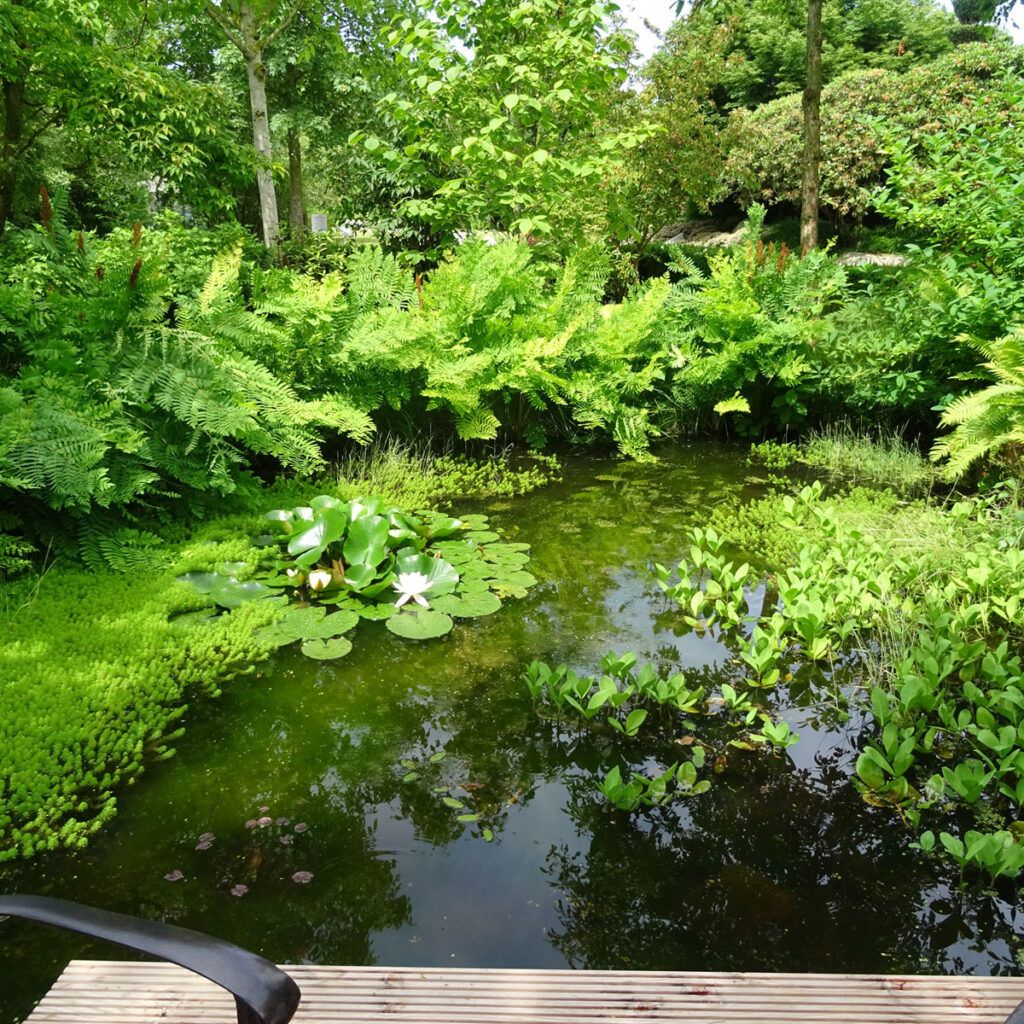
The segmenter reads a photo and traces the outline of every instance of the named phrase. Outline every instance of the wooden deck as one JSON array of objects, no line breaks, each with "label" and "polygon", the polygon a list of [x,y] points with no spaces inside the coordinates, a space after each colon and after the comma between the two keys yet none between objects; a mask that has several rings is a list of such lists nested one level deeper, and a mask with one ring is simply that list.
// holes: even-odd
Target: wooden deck
[{"label": "wooden deck", "polygon": [[[384,1024],[636,1024],[641,1021],[685,1021],[689,1024],[855,1024],[1000,1024],[1024,996],[1024,979],[971,977],[791,974],[621,972],[301,966],[284,966],[303,990],[295,1024]],[[28,1019],[29,1024],[231,1024],[235,1019],[232,997],[213,984],[171,964],[109,961],[73,961]]]}]

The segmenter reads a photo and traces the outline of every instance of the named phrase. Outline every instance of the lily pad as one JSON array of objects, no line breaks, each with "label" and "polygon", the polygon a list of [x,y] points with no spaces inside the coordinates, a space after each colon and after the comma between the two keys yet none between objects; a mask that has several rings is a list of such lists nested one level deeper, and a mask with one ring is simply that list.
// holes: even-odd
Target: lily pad
[{"label": "lily pad", "polygon": [[365,604],[361,606],[358,613],[362,618],[373,621],[378,621],[388,619],[400,611],[395,605],[390,603],[381,603],[379,604]]},{"label": "lily pad", "polygon": [[442,557],[454,565],[464,564],[480,556],[476,546],[472,541],[443,541],[433,546],[431,550],[439,552]]},{"label": "lily pad", "polygon": [[200,594],[209,594],[223,577],[219,573],[194,571],[192,572],[187,572],[176,577],[177,581],[188,583]]},{"label": "lily pad", "polygon": [[453,628],[453,620],[449,615],[433,610],[419,610],[414,612],[403,612],[392,616],[386,620],[386,627],[394,634],[411,639],[430,639],[446,635]]},{"label": "lily pad", "polygon": [[[353,522],[349,528],[343,550],[346,561],[354,565],[361,564],[371,567],[379,565],[388,555],[388,522],[383,517],[375,515],[365,515]],[[351,579],[349,571],[346,576]]]},{"label": "lily pad", "polygon": [[500,589],[509,587],[514,588],[528,588],[536,585],[537,581],[533,575],[527,572],[519,570],[508,572],[499,572],[495,574],[495,582],[492,584],[495,589]]},{"label": "lily pad", "polygon": [[457,593],[465,596],[471,593],[481,593],[490,591],[493,581],[486,578],[464,578],[460,583]]},{"label": "lily pad", "polygon": [[485,554],[489,557],[500,557],[512,554],[518,555],[529,552],[530,548],[530,544],[519,542],[502,542],[488,545]]},{"label": "lily pad", "polygon": [[279,631],[296,639],[306,640],[330,638],[346,632],[355,626],[359,620],[358,612],[348,609],[340,609],[327,616],[323,607],[291,608],[275,625]]},{"label": "lily pad", "polygon": [[430,557],[424,554],[415,554],[397,558],[394,571],[397,576],[416,573],[421,574],[427,578],[429,584],[425,591],[432,597],[450,593],[459,582],[459,574],[452,565],[443,559]]},{"label": "lily pad", "polygon": [[482,617],[498,611],[501,606],[501,600],[489,590],[469,591],[462,596],[452,594],[439,597],[432,602],[435,610],[452,616],[464,618]]},{"label": "lily pad", "polygon": [[486,544],[500,539],[500,535],[492,531],[475,530],[465,534],[466,538],[480,545]]},{"label": "lily pad", "polygon": [[257,630],[253,633],[253,637],[260,646],[270,649],[282,647],[295,642],[296,638],[285,633],[273,626],[267,626]]},{"label": "lily pad", "polygon": [[209,595],[218,604],[227,609],[234,609],[239,607],[245,602],[262,598],[272,593],[271,589],[260,582],[254,580],[242,583],[232,578],[221,578],[217,584],[210,590]]},{"label": "lily pad", "polygon": [[318,511],[312,524],[292,537],[288,544],[288,552],[295,557],[295,565],[300,568],[308,568],[317,562],[327,545],[339,540],[344,536],[348,527],[348,517],[343,509],[333,508],[325,508]]},{"label": "lily pad", "polygon": [[466,529],[464,521],[445,516],[439,516],[431,519],[428,524],[428,527],[431,537],[438,540],[455,535]]},{"label": "lily pad", "polygon": [[345,656],[352,650],[352,643],[348,638],[339,636],[329,639],[313,639],[304,641],[301,648],[303,655],[316,660],[334,660]]},{"label": "lily pad", "polygon": [[[360,591],[374,582],[377,576],[376,564],[357,563],[349,566],[345,571],[345,583],[354,590]],[[381,549],[385,558],[387,554],[386,549]],[[346,545],[345,551],[348,558],[348,545]]]}]

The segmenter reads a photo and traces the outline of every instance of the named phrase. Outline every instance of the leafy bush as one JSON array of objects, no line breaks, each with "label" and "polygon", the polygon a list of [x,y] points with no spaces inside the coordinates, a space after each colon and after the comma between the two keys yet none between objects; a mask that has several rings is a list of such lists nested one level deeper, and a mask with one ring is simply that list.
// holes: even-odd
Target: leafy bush
[{"label": "leafy bush", "polygon": [[291,388],[245,352],[250,338],[271,332],[266,318],[243,307],[234,294],[240,248],[220,261],[197,296],[181,296],[169,305],[158,241],[144,247],[140,231],[99,247],[104,261],[99,263],[91,240],[65,229],[59,202],[40,229],[23,237],[22,243],[35,254],[23,279],[0,286],[0,360],[9,383],[0,390],[0,490],[7,502],[15,503],[24,522],[40,513],[39,529],[66,538],[68,520],[46,520],[45,509],[65,510],[75,517],[198,492],[230,493],[246,480],[254,456],[265,456],[304,472],[322,465],[316,427],[331,426],[365,438],[372,426],[339,398],[299,398]]},{"label": "leafy bush", "polygon": [[736,409],[748,409],[755,431],[797,425],[808,415],[808,392],[815,346],[826,329],[825,315],[842,297],[846,274],[827,253],[815,251],[800,259],[783,247],[764,246],[759,237],[765,211],[760,205],[752,206],[743,245],[709,258],[710,273],[706,280],[689,261],[678,268],[689,273],[689,279],[676,286],[663,320],[663,342],[670,346],[671,390],[682,420],[707,421],[716,405],[723,413],[733,395],[739,400]]},{"label": "leafy bush", "polygon": [[[824,87],[821,103],[821,203],[839,219],[860,218],[868,208],[867,187],[879,184],[889,161],[889,132],[907,140],[910,152],[916,152],[932,135],[942,130],[952,111],[963,111],[978,126],[1006,121],[1015,101],[1004,85],[1003,75],[1019,78],[1024,68],[1020,48],[980,43],[964,47],[902,75],[877,69],[855,72]],[[726,132],[728,190],[743,202],[798,203],[800,194],[802,114],[799,95],[790,95],[751,111],[735,111]]]}]

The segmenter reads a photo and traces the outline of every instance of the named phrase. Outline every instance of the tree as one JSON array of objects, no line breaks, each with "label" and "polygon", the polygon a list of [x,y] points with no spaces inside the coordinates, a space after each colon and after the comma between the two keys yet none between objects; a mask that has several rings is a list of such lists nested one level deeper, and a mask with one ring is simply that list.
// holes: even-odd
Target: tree
[{"label": "tree", "polygon": [[264,60],[264,51],[270,48],[299,12],[304,0],[222,0],[219,5],[212,0],[204,0],[206,11],[242,55],[247,72],[253,131],[253,145],[257,162],[257,174],[264,242],[268,248],[276,246],[280,239],[276,194],[273,180],[271,142],[266,90],[267,66]]},{"label": "tree", "polygon": [[[729,25],[728,65],[715,92],[716,103],[723,113],[741,107],[753,108],[779,97],[802,91],[806,77],[806,38],[807,12],[805,0],[705,0],[695,6],[684,22],[685,31],[699,35],[707,25]],[[873,68],[904,72],[953,50],[954,17],[931,0],[822,0],[822,71],[825,84],[853,70]]]},{"label": "tree", "polygon": [[801,247],[806,252],[818,247],[819,169],[821,157],[820,136],[821,127],[820,102],[822,87],[822,0],[808,0],[806,55],[807,70],[806,85],[802,101],[804,130],[803,165],[803,180],[801,202]]},{"label": "tree", "polygon": [[403,210],[438,232],[492,228],[541,237],[556,234],[571,240],[585,234],[585,221],[607,206],[607,176],[655,127],[643,122],[610,131],[601,131],[625,73],[630,44],[626,36],[605,32],[605,18],[612,8],[605,4],[568,4],[553,0],[445,0],[417,19],[407,17],[395,24],[390,39],[404,84],[382,102],[386,131],[356,133],[351,137],[408,187]]},{"label": "tree", "polygon": [[612,122],[620,126],[646,119],[661,129],[641,142],[623,168],[614,173],[612,181],[615,199],[622,208],[621,218],[641,252],[660,229],[679,220],[689,206],[706,211],[720,193],[724,159],[720,137],[720,120],[709,97],[726,68],[724,56],[729,36],[729,25],[703,24],[699,33],[687,30],[685,22],[678,21],[668,29],[662,45],[642,70],[647,83],[641,94],[623,90]]},{"label": "tree", "polygon": [[[12,0],[0,4],[0,230],[20,211],[37,210],[39,185],[70,179],[72,195],[87,196],[89,204],[125,209],[125,193],[141,214],[148,197],[141,181],[159,179],[174,188],[193,187],[201,208],[212,208],[225,199],[210,182],[218,177],[213,168],[238,168],[238,153],[220,129],[225,115],[224,97],[218,88],[191,79],[167,63],[162,45],[164,25],[154,22],[150,8],[123,0]],[[103,223],[104,211],[72,210],[73,219]],[[97,197],[97,178],[104,183]]]}]

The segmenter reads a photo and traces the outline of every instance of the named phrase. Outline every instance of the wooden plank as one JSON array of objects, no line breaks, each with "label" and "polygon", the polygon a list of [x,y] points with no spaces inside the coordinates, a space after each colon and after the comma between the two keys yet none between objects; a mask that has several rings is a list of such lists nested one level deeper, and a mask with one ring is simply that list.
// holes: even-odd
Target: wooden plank
[{"label": "wooden plank", "polygon": [[[285,966],[304,993],[295,1024],[364,1024],[387,1021],[396,1024],[623,1024],[686,1020],[688,1024],[860,1024],[1001,1024],[1024,995],[1024,978],[678,972],[617,972],[446,968],[337,967],[309,965]],[[229,1024],[235,1020],[232,997],[212,983],[171,964],[107,961],[73,961],[25,1024]]]}]

